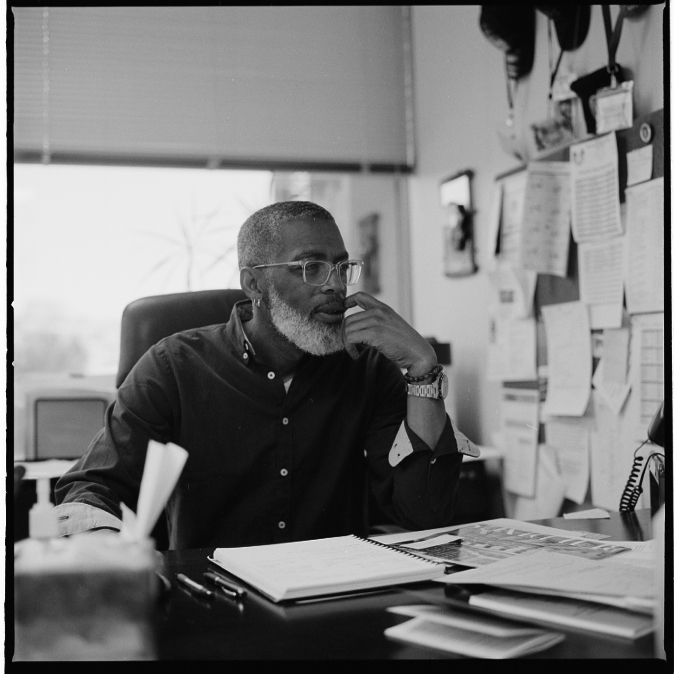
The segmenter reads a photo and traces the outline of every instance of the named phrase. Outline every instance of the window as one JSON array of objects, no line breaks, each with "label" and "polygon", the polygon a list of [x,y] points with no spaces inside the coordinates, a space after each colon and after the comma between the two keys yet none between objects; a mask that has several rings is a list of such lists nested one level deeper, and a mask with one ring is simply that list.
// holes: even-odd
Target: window
[{"label": "window", "polygon": [[250,213],[274,201],[289,199],[312,199],[332,212],[339,223],[347,216],[345,178],[342,174],[274,173],[267,171],[252,171],[17,164],[14,168],[14,355],[15,381],[24,374],[34,372],[109,374],[116,372],[119,357],[120,323],[123,308],[132,300],[149,295],[215,288],[239,287],[236,242],[239,227]]}]

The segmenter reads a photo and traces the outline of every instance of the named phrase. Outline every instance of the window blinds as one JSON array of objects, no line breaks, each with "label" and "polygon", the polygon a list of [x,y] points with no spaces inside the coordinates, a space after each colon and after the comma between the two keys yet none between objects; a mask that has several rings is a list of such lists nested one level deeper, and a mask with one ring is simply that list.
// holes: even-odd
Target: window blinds
[{"label": "window blinds", "polygon": [[402,6],[211,7],[12,7],[14,21],[14,145],[16,161],[126,163],[283,168],[331,166],[344,169],[407,170],[411,164],[410,93],[406,15]]}]

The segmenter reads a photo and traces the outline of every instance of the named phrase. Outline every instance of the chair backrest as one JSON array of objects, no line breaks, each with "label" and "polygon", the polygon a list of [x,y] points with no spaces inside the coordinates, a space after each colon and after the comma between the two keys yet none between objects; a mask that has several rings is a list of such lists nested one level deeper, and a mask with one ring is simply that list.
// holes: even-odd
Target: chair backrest
[{"label": "chair backrest", "polygon": [[124,310],[121,323],[121,342],[119,366],[115,385],[119,387],[140,357],[152,346],[165,337],[184,330],[228,322],[234,303],[246,298],[244,291],[237,289],[219,289],[152,296],[141,298],[130,303]]}]

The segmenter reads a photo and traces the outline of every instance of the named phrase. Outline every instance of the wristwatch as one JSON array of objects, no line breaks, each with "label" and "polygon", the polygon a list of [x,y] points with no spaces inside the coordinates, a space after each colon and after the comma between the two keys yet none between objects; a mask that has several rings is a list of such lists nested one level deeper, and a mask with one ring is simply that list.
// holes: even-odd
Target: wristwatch
[{"label": "wristwatch", "polygon": [[448,394],[448,380],[444,372],[439,372],[432,383],[428,384],[407,384],[407,394],[413,396],[444,400]]}]

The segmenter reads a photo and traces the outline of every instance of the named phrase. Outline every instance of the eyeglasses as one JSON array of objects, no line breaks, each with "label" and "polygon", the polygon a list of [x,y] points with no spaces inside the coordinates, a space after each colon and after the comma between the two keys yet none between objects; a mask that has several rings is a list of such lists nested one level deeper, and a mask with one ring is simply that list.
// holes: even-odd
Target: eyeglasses
[{"label": "eyeglasses", "polygon": [[257,265],[252,268],[256,269],[260,268],[284,266],[289,267],[301,267],[303,272],[303,278],[306,283],[310,285],[320,286],[327,283],[333,270],[337,270],[338,275],[341,281],[345,285],[352,285],[358,282],[360,275],[361,269],[364,264],[362,260],[348,260],[342,261],[334,265],[326,261],[314,260],[303,260],[299,261]]}]

